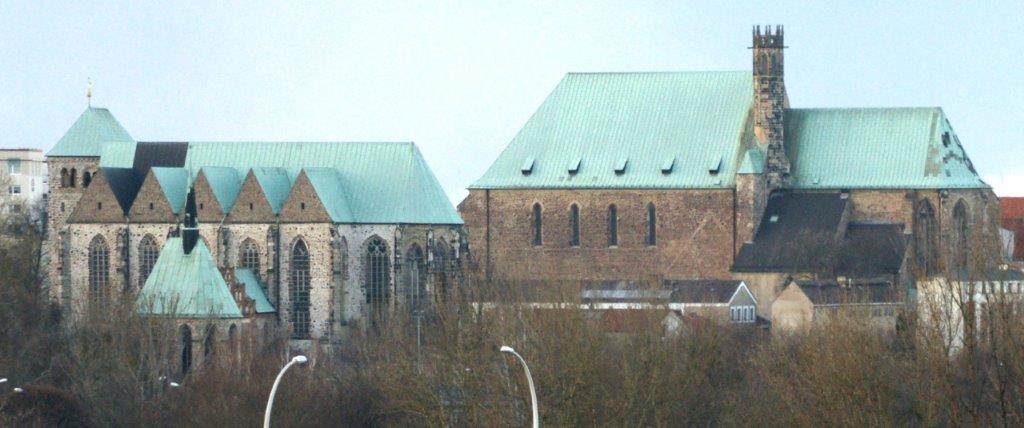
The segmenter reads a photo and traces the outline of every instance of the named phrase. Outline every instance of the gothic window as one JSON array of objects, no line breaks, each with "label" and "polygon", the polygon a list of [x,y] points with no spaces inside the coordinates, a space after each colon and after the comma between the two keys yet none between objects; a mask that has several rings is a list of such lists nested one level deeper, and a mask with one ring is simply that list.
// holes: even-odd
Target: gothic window
[{"label": "gothic window", "polygon": [[542,208],[539,203],[535,203],[532,210],[533,234],[532,245],[536,246],[540,246],[543,242],[542,237]]},{"label": "gothic window", "polygon": [[233,359],[237,357],[239,351],[238,346],[238,329],[235,324],[231,324],[228,331],[228,335],[229,353]]},{"label": "gothic window", "polygon": [[426,294],[426,286],[427,266],[421,249],[418,244],[413,244],[407,252],[406,256],[405,297],[410,310],[414,311],[421,308]]},{"label": "gothic window", "polygon": [[962,199],[954,206],[953,215],[952,245],[951,252],[954,263],[958,271],[967,268],[969,259],[969,247],[970,243],[969,236],[969,217],[966,205]]},{"label": "gothic window", "polygon": [[296,339],[307,339],[310,335],[310,256],[305,243],[300,239],[294,245],[291,256],[291,264],[289,282],[289,297],[291,304],[291,312],[290,316],[292,327],[292,337]]},{"label": "gothic window", "polygon": [[936,222],[933,208],[929,201],[923,199],[918,205],[914,218],[914,230],[915,252],[917,266],[924,275],[932,275],[936,272],[937,262]]},{"label": "gothic window", "polygon": [[434,261],[436,267],[435,272],[436,281],[435,282],[437,288],[435,292],[444,300],[447,296],[450,276],[449,265],[453,257],[452,257],[450,248],[442,237],[436,247]]},{"label": "gothic window", "polygon": [[390,273],[390,263],[387,243],[379,237],[374,237],[369,240],[366,249],[366,283],[365,288],[366,302],[373,321],[383,317],[389,301]]},{"label": "gothic window", "polygon": [[93,177],[92,173],[91,173],[87,171],[83,173],[83,188],[88,187],[91,183]]},{"label": "gothic window", "polygon": [[212,363],[213,358],[216,353],[216,329],[213,325],[209,325],[206,330],[206,334],[203,345],[203,357],[204,355],[203,363],[208,365]]},{"label": "gothic window", "polygon": [[90,300],[96,302],[102,302],[106,301],[110,287],[109,262],[109,248],[102,236],[96,235],[92,240],[89,246],[88,253],[88,280]]},{"label": "gothic window", "polygon": [[70,186],[69,181],[69,172],[67,168],[62,168],[60,174],[60,184],[62,188],[64,187],[68,187]]},{"label": "gothic window", "polygon": [[572,204],[570,208],[570,245],[574,247],[580,246],[580,218],[579,208],[577,204]]},{"label": "gothic window", "polygon": [[617,214],[617,208],[615,204],[611,204],[608,208],[608,246],[618,246]]},{"label": "gothic window", "polygon": [[75,168],[72,168],[70,171],[69,182],[69,186],[73,188],[76,187],[77,177],[77,172]]},{"label": "gothic window", "polygon": [[180,329],[181,351],[180,359],[181,363],[181,375],[183,376],[187,374],[192,364],[192,338],[191,329],[186,325],[182,325]]},{"label": "gothic window", "polygon": [[648,246],[655,246],[657,242],[656,231],[657,233],[657,224],[656,209],[653,203],[649,203],[647,206],[647,237],[646,241]]},{"label": "gothic window", "polygon": [[249,269],[258,277],[261,275],[260,265],[261,267],[260,252],[259,247],[251,238],[247,238],[241,245],[241,250],[239,254],[238,267]]},{"label": "gothic window", "polygon": [[154,238],[150,235],[146,235],[139,244],[139,288],[141,289],[145,284],[154,267],[159,254],[159,250]]}]

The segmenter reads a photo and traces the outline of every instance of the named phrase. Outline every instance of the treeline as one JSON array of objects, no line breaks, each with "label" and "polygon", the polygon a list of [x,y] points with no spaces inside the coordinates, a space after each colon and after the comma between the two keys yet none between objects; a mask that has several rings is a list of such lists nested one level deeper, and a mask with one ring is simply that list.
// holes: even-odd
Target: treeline
[{"label": "treeline", "polygon": [[[537,385],[543,426],[735,426],[1020,425],[1024,407],[1024,340],[1018,328],[1023,320],[1010,310],[995,318],[977,342],[952,356],[941,341],[922,340],[913,322],[895,333],[885,334],[840,315],[798,336],[776,337],[760,328],[732,328],[711,323],[687,323],[679,336],[666,336],[661,314],[650,312],[628,317],[612,332],[588,313],[570,309],[527,310],[511,305],[484,311],[466,302],[473,299],[454,297],[424,318],[420,335],[411,316],[396,314],[386,322],[357,331],[314,364],[292,368],[279,388],[273,422],[281,426],[527,426],[530,419],[529,393],[518,362],[497,351],[500,345],[514,346],[530,365]],[[260,426],[269,389],[280,367],[287,361],[286,340],[242,347],[242,352],[219,350],[216,362],[196,368],[175,387],[168,385],[178,354],[172,322],[137,317],[127,304],[65,330],[58,312],[39,294],[37,259],[38,238],[30,235],[21,243],[0,247],[0,376],[10,380],[0,385],[0,422],[10,426]]]}]

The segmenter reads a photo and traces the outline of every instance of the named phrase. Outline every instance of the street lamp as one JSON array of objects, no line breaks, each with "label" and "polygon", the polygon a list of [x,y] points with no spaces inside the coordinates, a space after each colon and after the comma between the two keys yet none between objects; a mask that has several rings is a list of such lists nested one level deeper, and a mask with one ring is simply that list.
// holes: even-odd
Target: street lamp
[{"label": "street lamp", "polygon": [[285,372],[294,364],[305,364],[308,360],[306,356],[301,355],[297,355],[290,360],[281,370],[276,378],[271,390],[265,412],[264,424],[264,428],[270,428],[270,423],[272,407],[278,386]]},{"label": "street lamp", "polygon": [[512,354],[519,360],[523,367],[527,378],[531,396],[532,414],[532,426],[535,428],[539,428],[539,416],[537,396],[530,370],[526,362],[512,347],[506,346],[501,346],[500,352]]}]

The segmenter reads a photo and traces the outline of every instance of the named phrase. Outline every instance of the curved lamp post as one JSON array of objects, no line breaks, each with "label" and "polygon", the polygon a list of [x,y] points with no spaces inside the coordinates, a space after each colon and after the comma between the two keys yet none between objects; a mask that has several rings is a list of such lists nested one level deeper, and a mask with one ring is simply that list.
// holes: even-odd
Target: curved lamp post
[{"label": "curved lamp post", "polygon": [[537,396],[531,372],[526,362],[512,347],[506,346],[501,346],[500,352],[512,354],[519,360],[523,367],[526,375],[531,396],[532,414],[532,424],[533,428],[539,428],[539,416]]},{"label": "curved lamp post", "polygon": [[265,412],[264,424],[264,428],[269,428],[270,424],[272,407],[278,386],[285,372],[294,364],[304,364],[308,361],[307,357],[301,355],[297,355],[290,360],[281,370],[276,378],[271,390]]}]

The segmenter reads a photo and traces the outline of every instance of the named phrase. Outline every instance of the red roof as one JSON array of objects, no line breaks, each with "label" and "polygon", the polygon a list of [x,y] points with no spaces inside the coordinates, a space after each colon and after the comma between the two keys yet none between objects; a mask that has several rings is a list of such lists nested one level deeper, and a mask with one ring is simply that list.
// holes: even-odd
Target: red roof
[{"label": "red roof", "polygon": [[1024,197],[1001,197],[999,199],[1002,219],[1024,219]]},{"label": "red roof", "polygon": [[1014,243],[1013,260],[1024,260],[1024,197],[1003,197],[999,198],[1001,214],[1001,227],[1014,232]]}]

